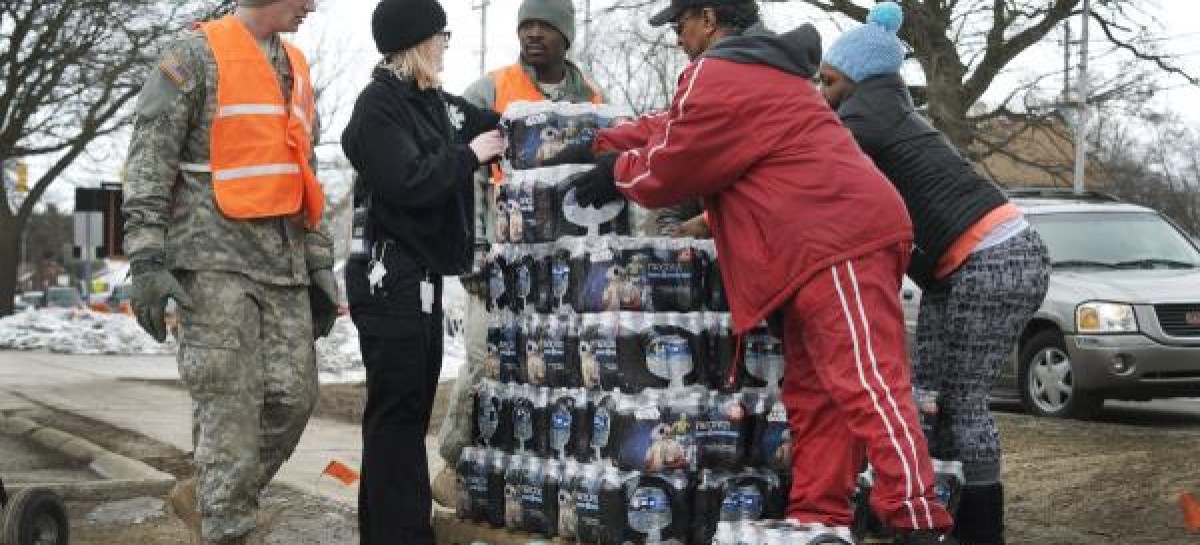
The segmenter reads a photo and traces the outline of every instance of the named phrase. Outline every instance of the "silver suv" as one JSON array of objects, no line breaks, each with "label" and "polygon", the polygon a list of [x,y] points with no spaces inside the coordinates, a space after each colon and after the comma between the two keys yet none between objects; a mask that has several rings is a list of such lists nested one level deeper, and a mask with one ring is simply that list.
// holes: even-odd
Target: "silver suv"
[{"label": "silver suv", "polygon": [[[1097,415],[1105,399],[1142,400],[1200,395],[1200,254],[1195,243],[1179,227],[1158,212],[1097,193],[1078,195],[1056,189],[1024,189],[1009,191],[1014,203],[1019,206],[1047,245],[1053,264],[1049,291],[1041,308],[1018,340],[1012,363],[1003,369],[993,389],[993,398],[1019,399],[1029,412],[1043,416],[1087,418]],[[910,282],[902,294],[911,334],[920,295]]]}]

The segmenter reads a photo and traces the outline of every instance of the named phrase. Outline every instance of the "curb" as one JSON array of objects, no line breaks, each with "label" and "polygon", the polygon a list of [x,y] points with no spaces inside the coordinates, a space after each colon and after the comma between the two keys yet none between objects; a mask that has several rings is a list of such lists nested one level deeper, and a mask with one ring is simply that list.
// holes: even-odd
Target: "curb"
[{"label": "curb", "polygon": [[[36,484],[37,487],[53,490],[68,499],[117,499],[146,494],[161,495],[172,487],[176,480],[172,475],[158,470],[141,461],[116,454],[80,437],[38,423],[26,418],[0,416],[0,434],[28,439],[41,447],[58,453],[89,468],[104,480],[73,483]],[[31,483],[11,486],[13,490],[36,485]]]},{"label": "curb", "polygon": [[160,498],[166,495],[176,482],[173,478],[169,481],[93,481],[70,483],[5,483],[6,490],[10,495],[22,489],[29,488],[46,489],[54,492],[65,500],[74,501],[116,501],[145,496]]}]

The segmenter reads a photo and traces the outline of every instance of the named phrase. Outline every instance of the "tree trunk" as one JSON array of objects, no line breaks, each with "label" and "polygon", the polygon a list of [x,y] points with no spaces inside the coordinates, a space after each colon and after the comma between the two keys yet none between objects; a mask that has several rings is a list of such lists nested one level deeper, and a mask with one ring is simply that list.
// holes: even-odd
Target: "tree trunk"
[{"label": "tree trunk", "polygon": [[14,303],[21,250],[22,234],[24,226],[16,217],[5,214],[0,214],[0,318],[13,314],[14,308]]},{"label": "tree trunk", "polygon": [[945,134],[952,144],[964,155],[970,156],[974,128],[967,121],[967,114],[970,104],[965,104],[960,80],[955,80],[956,74],[934,74],[927,84],[929,118],[933,125]]}]

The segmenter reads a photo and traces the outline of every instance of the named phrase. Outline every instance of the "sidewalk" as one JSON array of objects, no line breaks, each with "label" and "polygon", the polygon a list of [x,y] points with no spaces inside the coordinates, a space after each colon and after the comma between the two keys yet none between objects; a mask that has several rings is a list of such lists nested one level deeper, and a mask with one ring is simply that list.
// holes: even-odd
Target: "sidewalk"
[{"label": "sidewalk", "polygon": [[[186,452],[192,450],[190,420],[192,402],[184,390],[165,386],[119,380],[124,378],[145,379],[178,379],[174,357],[130,357],[68,356],[37,352],[0,351],[0,411],[29,405],[24,398],[61,410],[110,424],[173,446]],[[346,487],[327,477],[321,478],[322,471],[331,460],[338,460],[357,470],[361,462],[360,427],[326,419],[314,418],[310,422],[293,457],[284,466],[275,479],[306,493],[319,495],[350,505],[356,505],[357,486]],[[426,437],[431,477],[441,470],[442,462],[437,453],[435,437]]]}]

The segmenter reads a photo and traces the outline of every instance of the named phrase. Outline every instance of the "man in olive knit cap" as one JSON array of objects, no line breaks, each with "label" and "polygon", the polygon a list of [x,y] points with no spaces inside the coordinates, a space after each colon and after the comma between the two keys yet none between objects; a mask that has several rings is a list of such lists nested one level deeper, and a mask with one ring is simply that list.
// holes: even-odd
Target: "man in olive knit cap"
[{"label": "man in olive knit cap", "polygon": [[[518,62],[490,73],[473,83],[462,96],[476,106],[503,112],[513,101],[545,101],[587,103],[604,103],[604,95],[576,64],[567,59],[567,52],[576,39],[575,9],[571,0],[524,0],[518,11],[517,33],[520,44],[520,56]],[[434,482],[434,498],[443,505],[452,506],[455,482],[453,468],[464,446],[469,443],[471,409],[468,396],[470,387],[480,379],[486,354],[486,308],[480,283],[464,277],[469,294],[464,331],[467,350],[467,365],[457,380],[447,414],[439,434],[440,452],[448,467]],[[477,175],[475,232],[477,270],[485,253],[493,224],[492,185],[499,182],[499,171]]]}]

